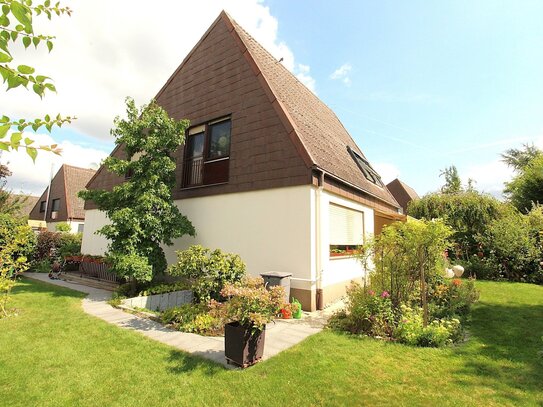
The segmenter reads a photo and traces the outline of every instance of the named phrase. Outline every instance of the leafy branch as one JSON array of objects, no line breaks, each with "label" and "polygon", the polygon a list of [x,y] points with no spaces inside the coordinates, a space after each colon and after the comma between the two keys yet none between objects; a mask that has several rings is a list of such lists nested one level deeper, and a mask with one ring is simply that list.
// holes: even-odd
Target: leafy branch
[{"label": "leafy branch", "polygon": [[[53,5],[50,0],[46,0],[42,3],[33,4],[32,0],[0,0],[1,9],[0,20],[0,75],[7,86],[6,91],[22,86],[29,90],[28,84],[32,84],[32,91],[42,98],[45,94],[46,90],[56,92],[56,88],[49,77],[44,75],[35,75],[35,69],[27,65],[10,66],[14,59],[8,47],[20,40],[26,49],[32,44],[36,49],[41,45],[45,45],[50,53],[53,48],[54,36],[35,34],[33,28],[33,16],[45,15],[50,21],[53,15],[61,16],[65,14],[71,16],[72,10],[67,7],[61,7],[59,2]],[[0,150],[10,151],[25,148],[30,157],[35,160],[38,150],[49,151],[59,155],[61,150],[55,145],[47,146],[34,146],[34,140],[27,137],[23,139],[23,131],[27,128],[31,128],[35,131],[44,126],[50,133],[54,125],[59,127],[76,119],[75,117],[62,117],[58,114],[55,119],[46,114],[45,119],[24,120],[26,119],[12,120],[4,115],[0,121]],[[9,140],[4,140],[11,127],[16,127],[18,131],[11,133]]]},{"label": "leafy branch", "polygon": [[[16,151],[20,148],[24,148],[29,156],[35,161],[39,150],[51,152],[60,156],[61,150],[57,144],[49,145],[43,145],[35,146],[35,141],[27,137],[23,138],[23,132],[29,127],[36,131],[42,127],[44,127],[50,132],[53,126],[61,127],[64,123],[70,123],[77,118],[73,117],[61,117],[59,113],[56,117],[46,115],[44,119],[35,119],[31,122],[24,119],[12,120],[6,116],[0,117],[0,150],[8,151],[12,149]],[[12,127],[16,127],[18,131],[10,134],[9,140],[4,140],[8,132]]]}]

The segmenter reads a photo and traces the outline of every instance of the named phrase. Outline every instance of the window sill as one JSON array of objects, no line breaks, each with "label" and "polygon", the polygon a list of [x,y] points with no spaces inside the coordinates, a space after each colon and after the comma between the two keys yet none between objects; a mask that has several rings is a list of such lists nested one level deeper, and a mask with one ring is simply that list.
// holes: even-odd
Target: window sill
[{"label": "window sill", "polygon": [[343,254],[339,255],[329,256],[329,259],[332,260],[337,260],[344,259],[355,258],[356,256],[356,254]]},{"label": "window sill", "polygon": [[204,188],[214,186],[218,186],[228,184],[228,182],[222,182],[220,183],[208,184],[202,185],[198,185],[185,187],[181,187],[180,190],[183,191],[191,190],[196,189]]}]

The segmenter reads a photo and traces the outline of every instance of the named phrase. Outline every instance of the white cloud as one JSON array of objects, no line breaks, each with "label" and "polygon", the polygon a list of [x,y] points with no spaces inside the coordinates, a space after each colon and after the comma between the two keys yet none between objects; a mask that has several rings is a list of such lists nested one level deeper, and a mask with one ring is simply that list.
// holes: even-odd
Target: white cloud
[{"label": "white cloud", "polygon": [[314,93],[316,94],[316,84],[315,79],[310,76],[310,67],[306,65],[302,64],[298,64],[294,72],[297,78]]},{"label": "white cloud", "polygon": [[394,164],[383,162],[373,164],[374,168],[381,177],[384,184],[387,184],[396,178],[398,178],[400,174],[400,171]]},{"label": "white cloud", "polygon": [[334,71],[330,76],[330,79],[334,80],[338,80],[342,81],[345,85],[350,86],[351,84],[351,80],[349,75],[352,69],[352,68],[351,64],[347,63],[345,63]]},{"label": "white cloud", "polygon": [[[7,163],[12,175],[8,180],[7,187],[11,189],[16,193],[22,192],[40,196],[49,182],[51,167],[53,167],[53,175],[58,171],[63,163],[84,168],[92,168],[97,169],[102,159],[106,158],[109,153],[97,149],[81,146],[68,141],[58,143],[59,147],[63,149],[62,156],[44,152],[39,153],[34,165],[24,149],[17,151],[3,152],[0,159],[3,164]],[[24,136],[29,136],[39,141],[39,144],[48,145],[57,143],[50,135],[25,133]]]},{"label": "white cloud", "polygon": [[15,64],[26,64],[36,67],[38,73],[53,77],[59,94],[47,94],[43,100],[23,89],[9,90],[9,105],[4,103],[3,112],[15,117],[42,117],[46,114],[76,115],[79,119],[71,125],[80,133],[103,139],[110,139],[109,132],[114,116],[124,114],[124,97],[133,96],[138,104],[146,103],[155,95],[209,26],[224,8],[227,12],[277,58],[283,58],[284,66],[298,76],[300,80],[314,90],[314,80],[309,74],[309,67],[295,62],[294,54],[285,43],[278,40],[278,21],[259,0],[242,1],[230,0],[225,1],[203,0],[196,2],[173,2],[162,0],[151,2],[141,0],[119,1],[96,0],[85,2],[64,2],[74,10],[72,17],[54,17],[52,21],[42,18],[35,19],[36,32],[56,36],[55,47],[50,55],[44,49],[15,50]]},{"label": "white cloud", "polygon": [[514,175],[513,170],[500,160],[497,159],[490,162],[478,164],[470,166],[465,169],[459,169],[460,174],[462,174],[465,185],[470,177],[472,179],[476,182],[474,186],[476,189],[493,195],[501,199],[504,186],[504,182],[511,180],[512,176]]}]

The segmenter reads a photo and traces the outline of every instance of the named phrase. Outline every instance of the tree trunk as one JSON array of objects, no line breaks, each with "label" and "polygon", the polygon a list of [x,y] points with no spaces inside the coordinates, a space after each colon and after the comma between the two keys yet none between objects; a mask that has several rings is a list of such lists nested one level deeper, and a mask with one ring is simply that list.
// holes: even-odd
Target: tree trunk
[{"label": "tree trunk", "polygon": [[428,314],[427,293],[427,286],[425,280],[424,265],[425,264],[421,262],[420,268],[421,284],[421,300],[423,311],[423,326],[427,328],[428,322]]}]

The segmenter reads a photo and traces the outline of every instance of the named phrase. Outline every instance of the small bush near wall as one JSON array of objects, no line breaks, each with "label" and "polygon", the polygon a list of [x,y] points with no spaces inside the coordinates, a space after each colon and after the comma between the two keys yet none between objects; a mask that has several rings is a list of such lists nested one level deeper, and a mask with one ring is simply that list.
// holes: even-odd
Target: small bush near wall
[{"label": "small bush near wall", "polygon": [[246,266],[238,255],[230,253],[223,253],[220,249],[212,250],[198,245],[194,245],[183,251],[177,251],[177,262],[168,269],[169,275],[183,277],[192,283],[192,288],[196,297],[199,302],[207,302],[212,299],[217,300],[223,299],[220,294],[225,284],[240,282],[245,275]]},{"label": "small bush near wall", "polygon": [[66,222],[59,222],[55,227],[56,231],[59,232],[71,232],[71,226]]}]

